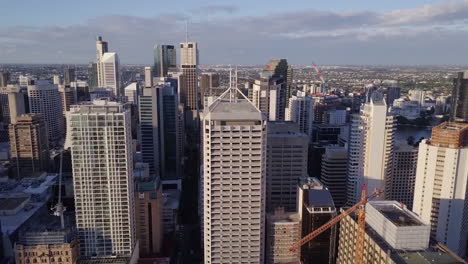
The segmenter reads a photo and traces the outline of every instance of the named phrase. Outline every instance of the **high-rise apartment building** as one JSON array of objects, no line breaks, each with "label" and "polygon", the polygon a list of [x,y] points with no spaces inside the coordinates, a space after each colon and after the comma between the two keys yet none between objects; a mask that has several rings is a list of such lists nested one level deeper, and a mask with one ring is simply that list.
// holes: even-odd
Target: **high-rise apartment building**
[{"label": "high-rise apartment building", "polygon": [[177,70],[176,53],[176,48],[172,45],[154,45],[154,58],[153,75],[156,77],[167,77],[168,72]]},{"label": "high-rise apartment building", "polygon": [[345,147],[338,146],[334,145],[330,145],[325,147],[325,152],[323,155],[322,159],[320,179],[324,186],[328,188],[330,192],[336,207],[340,208],[345,205],[346,201],[347,175],[348,151]]},{"label": "high-rise apartment building", "polygon": [[132,256],[136,245],[135,216],[132,139],[131,132],[131,115],[128,105],[109,101],[104,99],[73,106],[70,110],[71,147],[74,185],[76,219],[79,239],[80,256],[84,258],[103,258],[115,256],[128,257]]},{"label": "high-rise apartment building", "polygon": [[386,104],[381,91],[374,91],[369,101],[361,107],[360,114],[356,114],[352,115],[351,122],[350,137],[349,141],[347,199],[347,204],[355,204],[360,198],[360,192],[362,184],[366,184],[369,190],[379,189],[386,190],[386,181],[389,181],[392,176],[392,156],[394,141],[394,132],[396,125],[394,117],[388,113]]},{"label": "high-rise apartment building", "polygon": [[270,121],[283,121],[285,118],[285,106],[284,101],[286,89],[285,90],[286,84],[282,77],[269,77],[271,78],[258,79],[253,83],[252,92],[252,103],[266,115]]},{"label": "high-rise apartment building", "polygon": [[411,210],[413,209],[413,200],[414,196],[416,172],[418,156],[418,148],[407,144],[407,142],[396,142],[394,149],[393,156],[392,176],[386,183],[386,197],[391,200],[395,200],[404,204]]},{"label": "high-rise apartment building", "polygon": [[434,238],[445,245],[450,249],[463,257],[467,256],[468,220],[468,189],[467,185],[468,179],[468,124],[464,123],[445,122],[433,128],[430,140],[423,140],[419,145],[419,149],[413,205],[413,211],[419,215],[425,223],[431,224],[431,233]]},{"label": "high-rise apartment building", "polygon": [[308,136],[300,132],[297,124],[293,122],[269,122],[268,126],[267,139],[266,181],[267,185],[266,208],[268,212],[273,212],[276,208],[281,207],[287,212],[296,212],[297,202],[297,186],[300,178],[307,177],[307,164]]},{"label": "high-rise apartment building", "polygon": [[9,133],[11,152],[11,156],[12,162],[15,168],[16,177],[20,178],[29,177],[39,172],[49,171],[49,149],[47,129],[44,120],[40,114],[24,114],[17,117],[14,123],[9,125]]},{"label": "high-rise apartment building", "polygon": [[264,263],[265,233],[265,196],[266,184],[265,180],[266,138],[266,117],[252,104],[246,99],[237,98],[236,88],[231,88],[217,101],[204,111],[203,128],[203,162],[204,166],[203,181],[203,209],[204,263],[208,264],[227,263]]},{"label": "high-rise apartment building", "polygon": [[138,239],[139,243],[140,256],[145,257],[154,257],[161,251],[163,234],[163,222],[162,218],[163,216],[162,209],[163,205],[162,188],[160,180],[161,179],[153,177],[148,179],[138,178],[135,183],[136,187],[135,196],[135,211],[136,233],[136,238]]},{"label": "high-rise apartment building", "polygon": [[460,72],[457,77],[454,81],[454,87],[452,91],[452,102],[450,118],[451,121],[462,122],[468,123],[468,71],[466,72]]},{"label": "high-rise apartment building", "polygon": [[183,89],[180,92],[181,103],[183,103],[187,109],[194,111],[194,110],[198,110],[199,102],[198,75],[198,50],[196,42],[186,42],[180,43],[181,53],[181,62],[180,64],[181,70],[184,76],[183,80],[184,84],[182,86]]},{"label": "high-rise apartment building", "polygon": [[78,102],[76,88],[72,86],[68,85],[59,85],[58,88],[60,94],[62,105],[62,109],[63,113],[70,110],[70,106],[75,104]]},{"label": "high-rise apartment building", "polygon": [[[301,237],[304,237],[332,219],[337,215],[337,211],[330,193],[317,178],[305,178],[299,183],[298,192],[298,213],[301,219],[302,231]],[[335,263],[336,234],[337,230],[337,226],[332,226],[313,239],[309,241],[301,247],[301,259],[303,263],[327,263],[331,264]]]},{"label": "high-rise apartment building", "polygon": [[46,123],[49,136],[49,142],[55,142],[61,139],[65,133],[64,122],[64,118],[62,110],[62,100],[57,85],[52,84],[47,81],[37,81],[35,85],[28,85],[27,88],[29,100],[30,111],[31,113],[42,114]]},{"label": "high-rise apartment building", "polygon": [[286,110],[286,120],[295,122],[299,124],[300,131],[304,133],[310,137],[312,136],[312,130],[313,122],[314,118],[313,99],[305,94],[304,92],[298,91],[297,96],[292,96],[289,100],[289,106]]},{"label": "high-rise apartment building", "polygon": [[287,213],[281,208],[276,208],[274,212],[267,214],[266,227],[266,263],[269,264],[300,264],[300,249],[293,252],[290,251],[291,245],[301,239],[301,223],[299,215],[296,213]]}]

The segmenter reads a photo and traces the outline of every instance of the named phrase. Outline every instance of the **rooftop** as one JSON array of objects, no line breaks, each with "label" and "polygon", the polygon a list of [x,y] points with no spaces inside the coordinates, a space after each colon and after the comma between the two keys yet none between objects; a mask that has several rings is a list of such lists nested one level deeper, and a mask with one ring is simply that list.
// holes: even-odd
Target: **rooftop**
[{"label": "rooftop", "polygon": [[11,210],[15,209],[25,202],[30,198],[27,196],[23,196],[21,197],[0,197],[0,211],[5,210]]},{"label": "rooftop", "polygon": [[387,219],[391,221],[394,225],[399,227],[406,226],[426,226],[415,214],[410,211],[404,206],[395,201],[371,201],[367,204],[375,208],[379,212]]},{"label": "rooftop", "polygon": [[407,252],[403,253],[398,253],[394,255],[393,259],[396,264],[416,264],[427,263],[448,264],[462,264],[462,262],[459,262],[452,257],[448,254],[440,252]]},{"label": "rooftop", "polygon": [[[243,120],[264,120],[265,116],[242,94],[236,90],[236,88],[229,89],[214,102],[210,106],[205,116],[210,118],[212,120],[227,120],[225,121],[234,120],[238,121]],[[244,98],[238,98],[240,93]],[[231,99],[231,93],[233,94]]]},{"label": "rooftop", "polygon": [[316,189],[309,189],[308,192],[308,199],[307,204],[309,208],[314,207],[334,207],[334,203],[331,195],[328,189],[320,189],[322,190]]}]

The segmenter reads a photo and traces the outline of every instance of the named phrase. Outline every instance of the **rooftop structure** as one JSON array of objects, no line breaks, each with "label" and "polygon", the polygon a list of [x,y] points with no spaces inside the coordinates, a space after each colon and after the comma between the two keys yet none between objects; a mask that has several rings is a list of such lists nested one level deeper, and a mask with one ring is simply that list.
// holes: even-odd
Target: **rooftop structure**
[{"label": "rooftop structure", "polygon": [[433,128],[431,137],[430,142],[431,145],[440,147],[457,148],[462,147],[468,145],[468,123],[445,122]]}]

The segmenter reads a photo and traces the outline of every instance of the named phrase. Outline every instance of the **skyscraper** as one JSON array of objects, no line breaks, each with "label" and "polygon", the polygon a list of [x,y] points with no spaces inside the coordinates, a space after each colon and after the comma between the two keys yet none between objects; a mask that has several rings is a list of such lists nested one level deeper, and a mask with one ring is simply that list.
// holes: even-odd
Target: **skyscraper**
[{"label": "skyscraper", "polygon": [[282,77],[271,77],[269,78],[264,78],[256,80],[255,81],[252,88],[252,103],[266,115],[270,121],[283,121],[285,118],[285,106],[284,102],[285,94],[286,83]]},{"label": "skyscraper", "polygon": [[178,109],[178,98],[175,85],[167,78],[161,78],[151,87],[145,87],[142,94],[139,97],[139,106],[141,137],[141,146],[143,161],[149,164],[150,173],[158,175],[165,179],[174,179],[180,177],[180,154],[178,150],[179,146],[179,128],[177,123]]},{"label": "skyscraper", "polygon": [[135,208],[134,197],[133,161],[130,112],[127,105],[102,99],[73,106],[70,110],[71,145],[76,215],[81,257],[95,257],[102,258],[116,256],[131,257],[136,244],[134,212]]},{"label": "skyscraper", "polygon": [[175,71],[177,68],[176,55],[176,51],[174,45],[154,45],[154,62],[153,73],[154,77],[167,77],[168,71]]},{"label": "skyscraper", "polygon": [[445,245],[450,249],[463,257],[467,256],[468,218],[468,188],[467,184],[468,180],[468,124],[464,123],[459,123],[445,122],[433,128],[430,140],[423,140],[419,145],[419,149],[413,205],[413,211],[419,215],[425,223],[430,223],[431,227],[431,233],[434,238]]},{"label": "skyscraper", "polygon": [[47,81],[37,81],[35,85],[28,85],[27,88],[29,100],[30,112],[33,113],[42,114],[45,120],[47,126],[49,137],[49,142],[55,142],[61,139],[65,132],[64,123],[64,118],[62,112],[62,101],[58,89],[57,85],[52,84]]},{"label": "skyscraper", "polygon": [[348,150],[344,147],[334,145],[330,145],[325,147],[325,152],[322,158],[321,170],[320,179],[324,186],[328,188],[332,196],[334,203],[337,208],[340,208],[345,205],[346,201],[347,173],[348,154]]},{"label": "skyscraper", "polygon": [[76,69],[67,67],[67,68],[64,69],[64,80],[63,84],[66,86],[70,86],[71,82],[75,82],[75,70]]},{"label": "skyscraper", "polygon": [[0,72],[0,87],[4,87],[7,86],[9,80],[10,74],[7,72]]},{"label": "skyscraper", "polygon": [[292,67],[288,66],[287,59],[271,59],[264,68],[261,73],[261,77],[268,79],[272,77],[282,77],[285,83],[284,90],[284,96],[282,104],[286,106],[289,104],[289,99],[292,95],[291,91],[292,87],[292,78],[293,72]]},{"label": "skyscraper", "polygon": [[454,87],[452,91],[452,105],[450,117],[450,121],[463,122],[468,122],[468,71],[466,72],[460,72],[457,77],[454,81]]},{"label": "skyscraper", "polygon": [[204,263],[208,264],[227,263],[249,263],[256,264],[264,262],[265,193],[266,188],[265,177],[266,133],[266,118],[255,106],[245,99],[237,99],[236,88],[231,88],[217,101],[205,110],[203,123],[203,161],[204,165],[203,182],[203,206]]},{"label": "skyscraper", "polygon": [[47,171],[49,170],[49,148],[47,130],[44,120],[40,114],[24,114],[17,117],[13,124],[9,124],[9,134],[11,150],[11,156],[12,162],[15,168],[16,177],[20,178],[27,177],[31,177],[35,173]]},{"label": "skyscraper", "polygon": [[395,120],[393,116],[388,113],[386,104],[381,91],[374,91],[371,96],[370,101],[362,106],[360,114],[352,115],[349,145],[348,165],[347,204],[355,204],[360,198],[360,190],[362,185],[366,183],[368,190],[380,189],[384,190],[386,186],[384,183],[390,179],[392,171],[392,155],[394,140]]},{"label": "skyscraper", "polygon": [[201,75],[200,82],[200,86],[201,104],[205,107],[207,106],[205,101],[205,97],[210,96],[218,96],[223,92],[219,93],[219,91],[225,91],[223,89],[219,89],[220,83],[220,77],[218,73],[208,72],[209,73],[204,73]]},{"label": "skyscraper", "polygon": [[96,60],[97,84],[99,88],[103,88],[108,89],[112,92],[114,96],[119,97],[122,95],[120,84],[119,65],[120,64],[119,59],[117,53],[113,52],[108,52],[108,43],[102,40],[102,36],[98,36],[96,42]]},{"label": "skyscraper", "polygon": [[181,63],[180,67],[184,76],[184,83],[183,88],[180,92],[181,102],[185,105],[187,109],[192,110],[198,110],[199,103],[198,74],[198,51],[196,42],[186,42],[180,43],[181,53]]},{"label": "skyscraper", "polygon": [[100,87],[105,88],[111,90],[114,96],[119,97],[121,94],[120,84],[119,69],[119,59],[117,53],[113,52],[106,52],[102,57],[100,61],[100,65],[102,73],[99,85]]},{"label": "skyscraper", "polygon": [[308,136],[300,132],[297,124],[293,122],[271,122],[268,124],[267,143],[266,175],[267,189],[267,195],[266,206],[267,212],[273,212],[275,208],[282,207],[287,212],[296,212],[297,202],[297,186],[300,178],[307,177],[307,166]]},{"label": "skyscraper", "polygon": [[286,120],[295,122],[299,124],[300,130],[302,132],[309,136],[309,139],[312,135],[312,127],[314,118],[313,99],[307,95],[303,92],[298,91],[297,96],[292,96],[289,100],[289,106],[286,110]]}]

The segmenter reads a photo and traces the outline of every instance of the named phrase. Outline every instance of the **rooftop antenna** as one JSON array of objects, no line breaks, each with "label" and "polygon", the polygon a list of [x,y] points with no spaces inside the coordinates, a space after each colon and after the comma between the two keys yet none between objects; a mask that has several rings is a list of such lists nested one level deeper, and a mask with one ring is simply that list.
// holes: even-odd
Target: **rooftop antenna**
[{"label": "rooftop antenna", "polygon": [[187,44],[188,40],[188,22],[186,19],[185,24],[185,41]]}]

